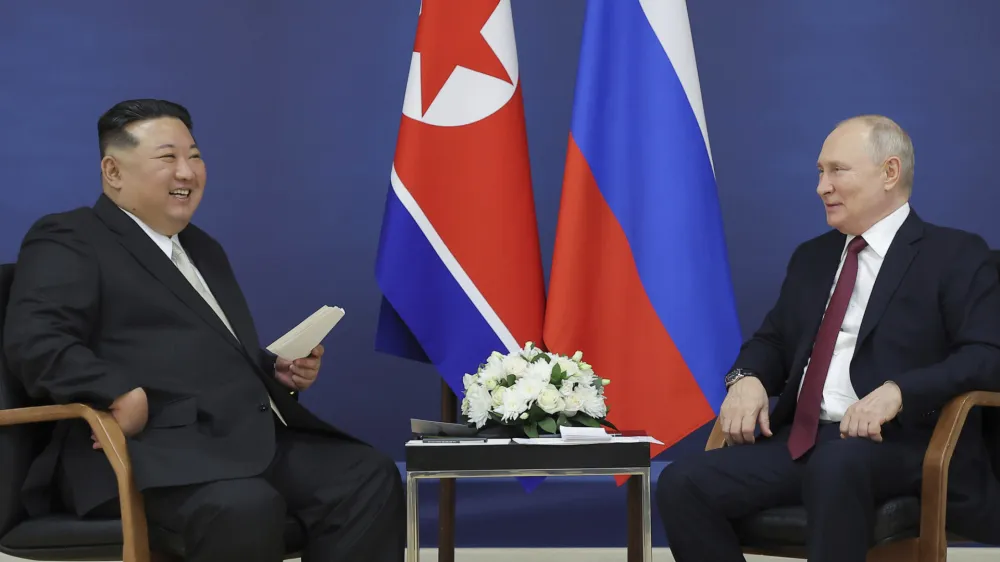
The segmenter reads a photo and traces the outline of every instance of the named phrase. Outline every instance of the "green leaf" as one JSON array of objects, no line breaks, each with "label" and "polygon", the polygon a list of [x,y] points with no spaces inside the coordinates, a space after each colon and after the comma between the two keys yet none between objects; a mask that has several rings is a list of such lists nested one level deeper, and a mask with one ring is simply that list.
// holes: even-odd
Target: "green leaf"
[{"label": "green leaf", "polygon": [[529,422],[524,425],[524,431],[527,437],[532,438],[537,438],[538,436],[537,425],[533,422]]},{"label": "green leaf", "polygon": [[600,423],[600,424],[610,428],[616,431],[616,432],[620,432],[617,427],[614,426],[611,422],[606,419],[601,419],[597,421]]},{"label": "green leaf", "polygon": [[585,414],[578,414],[573,418],[579,422],[583,425],[587,427],[594,427],[596,428],[601,426],[599,422],[593,418]]},{"label": "green leaf", "polygon": [[516,376],[514,375],[508,375],[506,380],[508,386],[512,386],[515,384],[516,380]]},{"label": "green leaf", "polygon": [[538,422],[538,427],[547,432],[551,434],[554,434],[558,432],[558,428],[556,422],[550,417],[546,417]]},{"label": "green leaf", "polygon": [[560,426],[571,426],[571,424],[564,413],[560,413],[558,416],[557,420],[557,424]]}]

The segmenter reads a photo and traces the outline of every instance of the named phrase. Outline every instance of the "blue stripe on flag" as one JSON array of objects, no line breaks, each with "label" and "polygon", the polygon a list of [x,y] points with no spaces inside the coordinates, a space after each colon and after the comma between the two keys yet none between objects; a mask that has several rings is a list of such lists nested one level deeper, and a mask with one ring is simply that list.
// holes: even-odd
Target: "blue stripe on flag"
[{"label": "blue stripe on flag", "polygon": [[638,1],[589,1],[581,53],[581,62],[577,84],[572,131],[604,197],[627,236],[644,288],[656,311],[712,407],[717,410],[725,394],[721,379],[738,351],[741,338],[735,308],[714,175],[700,127],[673,67]]},{"label": "blue stripe on flag", "polygon": [[[390,187],[386,205],[376,266],[376,278],[384,296],[418,342],[426,355],[437,367],[442,377],[459,397],[463,396],[462,376],[467,373],[473,374],[494,350],[506,353],[506,348],[441,260],[410,214]],[[393,322],[384,322],[384,312],[379,323],[377,337],[388,348],[389,340],[400,337]]]}]

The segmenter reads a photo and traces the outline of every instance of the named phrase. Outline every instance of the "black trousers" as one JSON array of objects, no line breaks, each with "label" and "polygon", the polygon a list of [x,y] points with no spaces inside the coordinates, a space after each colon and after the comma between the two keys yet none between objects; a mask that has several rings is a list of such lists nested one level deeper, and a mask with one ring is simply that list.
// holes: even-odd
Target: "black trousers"
[{"label": "black trousers", "polygon": [[918,493],[923,455],[926,448],[910,442],[893,441],[890,428],[883,432],[884,442],[878,443],[862,438],[839,438],[839,424],[821,424],[816,446],[802,459],[793,462],[787,449],[788,427],[754,444],[726,447],[692,455],[669,464],[662,472],[657,483],[656,499],[673,556],[679,562],[724,562],[745,560],[732,525],[733,521],[768,508],[792,505],[805,505],[808,519],[808,557],[809,561],[864,562],[873,537],[875,506],[893,496]]},{"label": "black trousers", "polygon": [[[327,436],[291,430],[278,423],[277,452],[271,465],[262,476],[254,478],[229,480],[172,488],[151,489],[143,492],[148,523],[182,534],[186,551],[185,560],[191,562],[279,562],[285,553],[284,535],[285,521],[288,514],[298,518],[306,530],[307,542],[302,558],[303,562],[367,561],[376,562],[403,561],[405,549],[405,497],[400,474],[393,461],[367,445]],[[119,514],[117,499],[90,513],[98,517]]]}]

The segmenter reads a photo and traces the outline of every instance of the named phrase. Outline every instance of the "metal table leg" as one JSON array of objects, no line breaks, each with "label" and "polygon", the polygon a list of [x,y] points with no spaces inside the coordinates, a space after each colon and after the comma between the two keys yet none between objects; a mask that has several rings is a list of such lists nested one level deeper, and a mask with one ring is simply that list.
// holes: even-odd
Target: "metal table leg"
[{"label": "metal table leg", "polygon": [[407,556],[407,562],[419,562],[420,551],[419,538],[419,512],[418,479],[407,473],[407,544],[406,548]]},{"label": "metal table leg", "polygon": [[640,475],[641,483],[642,525],[642,549],[644,562],[652,562],[651,514],[651,481],[650,468],[643,468],[642,474]]}]

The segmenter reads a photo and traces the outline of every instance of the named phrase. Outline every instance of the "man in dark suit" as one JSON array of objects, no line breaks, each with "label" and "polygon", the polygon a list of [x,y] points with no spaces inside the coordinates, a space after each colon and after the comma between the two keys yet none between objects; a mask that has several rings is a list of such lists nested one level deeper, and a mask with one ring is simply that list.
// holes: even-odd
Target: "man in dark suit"
[{"label": "man in dark suit", "polygon": [[[744,560],[731,521],[780,505],[804,505],[808,515],[808,556],[811,561],[863,562],[870,544],[876,504],[894,496],[919,494],[923,458],[940,409],[951,398],[971,390],[1000,390],[1000,286],[986,243],[976,235],[923,222],[908,205],[913,182],[913,149],[909,137],[896,123],[882,116],[863,116],[842,122],[826,139],[818,161],[820,194],[832,231],[801,244],[792,255],[778,299],[755,334],[743,346],[727,379],[728,392],[719,415],[728,446],[679,460],[667,466],[658,480],[657,499],[674,558],[680,562]],[[948,526],[974,540],[1000,539],[1000,495],[984,454],[979,421],[971,418],[953,459]],[[772,414],[768,412],[768,396],[779,396]]]},{"label": "man in dark suit", "polygon": [[[103,192],[94,206],[47,216],[34,223],[21,246],[4,329],[6,358],[32,397],[61,403],[82,402],[110,411],[126,435],[137,487],[143,492],[149,522],[182,533],[190,561],[278,562],[284,556],[283,531],[287,514],[302,522],[308,538],[303,560],[402,560],[405,540],[405,519],[401,477],[392,460],[324,423],[297,402],[297,393],[313,383],[321,363],[322,345],[306,358],[286,362],[261,349],[251,316],[222,246],[190,222],[205,189],[205,165],[193,137],[190,114],[180,105],[160,100],[130,100],[114,106],[98,121]],[[82,517],[116,514],[118,501],[114,474],[82,421],[58,424],[51,443],[33,464],[25,488],[27,509],[37,514],[51,508],[48,492],[53,484],[62,492],[54,496]]]}]

